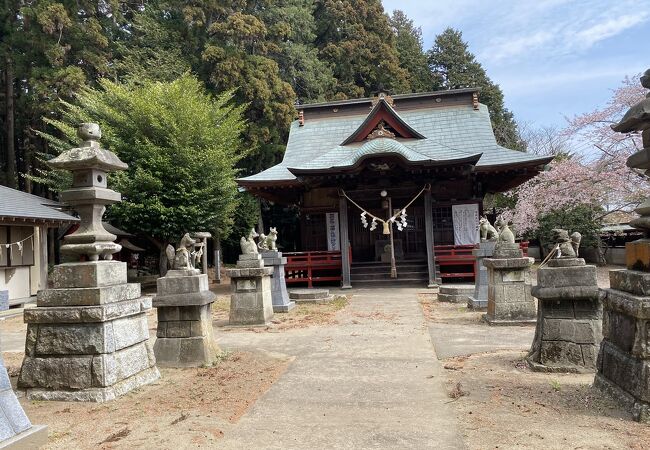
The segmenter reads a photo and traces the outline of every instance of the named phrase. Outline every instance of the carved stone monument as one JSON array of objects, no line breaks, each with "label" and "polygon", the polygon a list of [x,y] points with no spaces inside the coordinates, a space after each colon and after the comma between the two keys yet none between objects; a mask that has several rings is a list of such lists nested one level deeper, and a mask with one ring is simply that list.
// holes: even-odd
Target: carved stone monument
[{"label": "carved stone monument", "polygon": [[261,234],[258,246],[262,255],[264,266],[273,268],[273,272],[271,278],[271,287],[273,311],[275,313],[287,312],[295,307],[295,302],[290,300],[286,286],[284,265],[287,263],[287,258],[282,256],[282,253],[277,250],[276,242],[277,238],[277,232],[276,228],[271,228],[268,236]]},{"label": "carved stone monument", "polygon": [[82,141],[81,147],[64,152],[49,162],[53,168],[71,170],[73,177],[73,187],[61,194],[61,199],[73,207],[80,215],[81,223],[78,230],[65,238],[61,249],[62,253],[86,256],[88,261],[61,264],[54,267],[51,277],[53,288],[38,292],[37,307],[24,311],[24,320],[28,324],[24,359],[18,381],[19,388],[25,389],[28,398],[36,400],[91,401],[100,402],[109,400],[159,378],[153,350],[150,345],[146,313],[151,307],[151,298],[140,296],[140,284],[127,283],[127,263],[112,260],[112,254],[120,250],[120,246],[112,241],[117,237],[104,230],[101,219],[107,205],[120,201],[120,194],[107,188],[106,179],[108,172],[127,168],[112,152],[99,148],[100,129],[97,124],[81,124],[77,132]]},{"label": "carved stone monument", "polygon": [[258,236],[253,229],[247,238],[241,237],[241,247],[242,253],[239,257],[236,268],[227,270],[227,274],[231,279],[231,298],[229,324],[237,326],[252,325],[263,325],[268,323],[273,315],[273,311],[270,275],[274,272],[272,267],[265,267],[262,258],[258,251],[258,247],[253,238]]},{"label": "carved stone monument", "polygon": [[[631,222],[634,227],[643,231],[645,235],[642,239],[626,244],[626,256],[627,270],[610,271],[610,289],[606,290],[603,315],[603,339],[598,357],[597,372],[594,385],[611,393],[622,401],[632,412],[636,420],[650,423],[650,223],[650,199],[646,199],[635,211],[641,216]],[[650,167],[650,92],[644,100],[635,105],[626,113],[620,123],[611,127],[616,131],[623,133],[642,132],[643,149],[630,156],[626,164],[647,174]],[[641,80],[641,84],[650,90],[650,70],[647,70]]]},{"label": "carved stone monument", "polygon": [[37,448],[44,446],[47,442],[47,426],[41,425],[32,425],[25,413],[16,396],[12,389],[9,377],[3,361],[2,354],[0,352],[0,448],[20,448],[24,449]]},{"label": "carved stone monument", "polygon": [[528,358],[529,364],[533,370],[559,372],[576,372],[595,371],[597,355],[602,337],[602,298],[604,294],[597,286],[596,266],[586,265],[584,259],[578,257],[578,238],[572,243],[566,230],[557,229],[553,230],[557,244],[554,250],[559,256],[550,260],[547,266],[538,268],[538,284],[532,290],[532,295],[538,299],[538,312],[536,333]]},{"label": "carved stone monument", "polygon": [[[206,274],[208,273],[208,239],[212,237],[211,233],[207,232],[194,232],[191,236],[198,241],[200,238],[201,242],[196,244],[198,247],[197,252],[195,255],[195,260],[200,260],[201,266],[201,273]],[[196,269],[196,262],[195,267]]]},{"label": "carved stone monument", "polygon": [[530,268],[534,262],[534,258],[524,257],[519,245],[515,241],[513,233],[505,222],[500,221],[499,236],[492,258],[485,258],[482,263],[487,267],[488,295],[487,313],[483,318],[491,325],[512,325],[534,323],[536,312],[534,299],[531,294],[531,285]]},{"label": "carved stone monument", "polygon": [[181,239],[181,244],[176,250],[168,247],[168,261],[173,261],[172,268],[166,275],[157,280],[157,295],[153,301],[153,306],[157,308],[158,321],[157,336],[154,346],[154,351],[158,365],[170,367],[193,367],[213,364],[219,353],[219,349],[214,339],[212,323],[211,306],[217,296],[209,290],[208,276],[195,268],[200,256],[200,248],[190,261],[188,269],[186,257],[195,247],[196,242],[187,234]]},{"label": "carved stone monument", "polygon": [[498,237],[498,231],[491,225],[486,217],[481,217],[479,221],[479,227],[481,243],[472,252],[476,259],[475,264],[475,284],[474,293],[469,298],[467,304],[467,308],[479,310],[487,308],[488,280],[488,276],[487,269],[483,263],[484,259],[492,257]]}]

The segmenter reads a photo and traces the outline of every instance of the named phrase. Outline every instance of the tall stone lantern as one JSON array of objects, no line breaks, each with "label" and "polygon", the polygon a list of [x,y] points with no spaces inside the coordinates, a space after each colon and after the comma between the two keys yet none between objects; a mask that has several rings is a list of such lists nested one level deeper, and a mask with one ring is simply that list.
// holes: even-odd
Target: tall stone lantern
[{"label": "tall stone lantern", "polygon": [[78,135],[82,141],[81,146],[67,151],[50,161],[52,167],[71,171],[73,176],[72,188],[61,193],[61,200],[72,206],[80,215],[81,223],[79,229],[65,238],[60,251],[84,260],[55,266],[51,275],[52,289],[40,291],[37,296],[37,307],[24,311],[24,320],[28,324],[24,359],[18,381],[18,387],[26,390],[27,397],[36,400],[84,401],[107,401],[159,378],[153,350],[150,344],[146,313],[152,306],[151,298],[141,297],[140,284],[127,282],[127,263],[112,260],[112,255],[122,248],[112,241],[117,237],[105,231],[101,220],[107,205],[121,201],[120,193],[107,188],[107,173],[128,168],[115,154],[99,146],[101,134],[98,124],[84,123],[79,126]]},{"label": "tall stone lantern", "polygon": [[124,163],[111,151],[100,148],[99,141],[101,137],[99,125],[90,123],[80,125],[78,129],[78,135],[82,142],[81,147],[72,149],[49,161],[49,165],[55,168],[71,171],[73,177],[72,188],[61,193],[61,200],[74,208],[79,214],[81,221],[79,228],[72,234],[65,237],[60,251],[65,254],[86,255],[92,262],[101,259],[111,260],[113,254],[121,251],[121,246],[114,242],[116,236],[105,230],[101,220],[107,205],[121,201],[121,194],[107,188],[107,173],[119,170],[125,170],[128,166]]},{"label": "tall stone lantern", "polygon": [[[644,238],[626,244],[626,269],[610,271],[610,288],[606,290],[606,295],[603,306],[603,340],[600,347],[597,364],[597,372],[594,384],[598,387],[613,394],[628,406],[636,420],[650,423],[650,199],[646,199],[636,210],[640,217],[630,222],[632,226],[644,232]],[[641,132],[643,148],[628,157],[627,166],[650,176],[650,92],[645,99],[631,107],[619,123],[612,126],[613,130],[622,133]],[[650,69],[641,78],[642,87],[650,89]]]}]

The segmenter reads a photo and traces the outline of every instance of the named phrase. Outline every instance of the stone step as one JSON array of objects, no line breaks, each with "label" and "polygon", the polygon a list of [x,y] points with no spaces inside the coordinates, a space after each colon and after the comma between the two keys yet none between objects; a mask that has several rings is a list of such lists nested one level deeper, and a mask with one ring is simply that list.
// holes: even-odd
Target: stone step
[{"label": "stone step", "polygon": [[[365,273],[374,272],[383,272],[390,273],[390,264],[383,264],[381,265],[355,265],[351,266],[351,273],[357,273],[361,272]],[[415,263],[411,264],[396,264],[397,270],[408,271],[427,271],[429,267],[425,264],[418,264]]]},{"label": "stone step", "polygon": [[352,286],[353,288],[362,287],[379,287],[383,288],[387,286],[407,285],[411,286],[426,286],[427,282],[426,277],[425,279],[413,278],[399,278],[395,279],[387,278],[386,279],[374,280],[361,280],[351,281]]},{"label": "stone step", "polygon": [[[387,278],[390,278],[390,271],[386,272],[380,273],[379,272],[363,273],[359,273],[351,274],[351,281],[366,280],[379,280]],[[410,278],[427,280],[428,276],[428,271],[402,271],[398,269],[398,278]]]},{"label": "stone step", "polygon": [[471,295],[474,293],[475,287],[474,285],[444,285],[444,284],[440,286],[440,294],[459,295]]},{"label": "stone step", "polygon": [[306,301],[326,301],[331,298],[329,290],[325,289],[298,289],[289,291],[289,298],[297,302]]},{"label": "stone step", "polygon": [[469,297],[474,294],[474,285],[441,285],[439,291],[438,300],[442,302],[459,303],[465,304],[469,301]]}]

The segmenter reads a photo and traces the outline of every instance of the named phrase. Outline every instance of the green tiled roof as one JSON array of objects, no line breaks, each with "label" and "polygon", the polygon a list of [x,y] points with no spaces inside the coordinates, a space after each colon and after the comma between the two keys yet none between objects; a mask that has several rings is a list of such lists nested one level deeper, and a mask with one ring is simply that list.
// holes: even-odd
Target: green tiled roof
[{"label": "green tiled roof", "polygon": [[0,186],[0,219],[15,219],[31,221],[47,221],[65,223],[79,222],[79,219],[54,208],[62,206],[57,202],[20,191],[4,186]]},{"label": "green tiled roof", "polygon": [[470,105],[425,108],[400,112],[398,106],[396,111],[403,121],[423,135],[425,139],[381,139],[341,145],[367,118],[367,114],[340,117],[310,118],[300,127],[297,120],[292,123],[284,159],[281,163],[257,174],[241,179],[245,182],[294,181],[297,177],[288,169],[311,170],[325,170],[350,166],[369,153],[398,153],[410,162],[425,161],[437,163],[480,156],[476,167],[505,166],[522,163],[545,163],[549,159],[505,148],[498,145],[494,136],[487,107],[480,103],[477,111]]}]

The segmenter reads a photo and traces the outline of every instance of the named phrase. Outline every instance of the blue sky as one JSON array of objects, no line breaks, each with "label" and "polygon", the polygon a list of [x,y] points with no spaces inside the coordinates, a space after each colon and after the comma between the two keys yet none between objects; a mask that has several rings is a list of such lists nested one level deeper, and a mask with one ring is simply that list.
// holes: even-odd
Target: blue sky
[{"label": "blue sky", "polygon": [[386,12],[401,8],[422,30],[426,50],[430,48],[436,35],[449,26],[461,30],[471,50],[486,69],[492,80],[500,85],[504,93],[507,107],[513,111],[517,120],[538,126],[549,125],[563,126],[566,122],[564,117],[587,112],[606,103],[613,89],[618,86],[625,75],[634,75],[650,68],[650,0],[383,0]]}]

